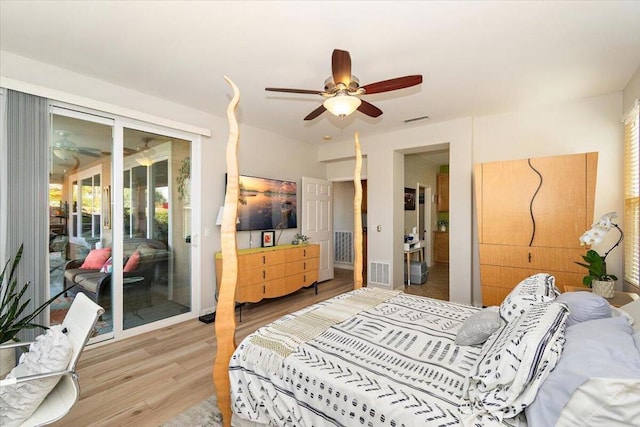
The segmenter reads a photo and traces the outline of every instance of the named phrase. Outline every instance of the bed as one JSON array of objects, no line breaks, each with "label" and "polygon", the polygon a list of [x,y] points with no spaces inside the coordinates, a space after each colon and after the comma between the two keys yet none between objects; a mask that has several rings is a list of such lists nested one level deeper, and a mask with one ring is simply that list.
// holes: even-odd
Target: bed
[{"label": "bed", "polygon": [[[261,425],[294,426],[399,426],[516,426],[531,425],[624,425],[640,425],[640,330],[633,331],[631,314],[611,308],[603,298],[583,291],[559,298],[557,290],[545,293],[538,290],[554,287],[553,275],[537,274],[520,283],[500,307],[483,309],[390,291],[363,288],[336,297],[284,317],[248,336],[234,352],[229,367],[234,426],[249,421]],[[473,334],[485,335],[471,345],[460,345],[455,342],[470,327]],[[500,322],[495,329],[483,317],[487,314]],[[607,394],[593,392],[610,388]]]},{"label": "bed", "polygon": [[[237,172],[237,125],[233,125],[231,103],[228,112],[231,128],[227,154],[228,184],[222,228],[223,274],[217,309],[216,332],[218,343],[214,372],[219,405],[227,426],[233,410],[233,425],[314,426],[461,426],[640,425],[640,300],[616,310],[604,299],[588,292],[559,293],[552,274],[537,273],[518,284],[499,307],[480,308],[409,295],[396,291],[361,287],[361,243],[356,235],[356,261],[354,269],[354,290],[288,315],[252,333],[236,347],[234,342],[235,322],[233,307],[235,292],[235,206],[238,198],[232,173]],[[356,134],[356,154],[354,220],[359,220],[359,142]]]}]

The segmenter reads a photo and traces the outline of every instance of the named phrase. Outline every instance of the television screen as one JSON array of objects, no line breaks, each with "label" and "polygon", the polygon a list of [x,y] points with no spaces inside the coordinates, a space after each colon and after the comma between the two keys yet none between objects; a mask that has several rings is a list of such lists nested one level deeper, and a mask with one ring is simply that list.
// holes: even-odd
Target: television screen
[{"label": "television screen", "polygon": [[297,228],[297,182],[239,175],[239,183],[238,224],[236,229],[240,231]]}]

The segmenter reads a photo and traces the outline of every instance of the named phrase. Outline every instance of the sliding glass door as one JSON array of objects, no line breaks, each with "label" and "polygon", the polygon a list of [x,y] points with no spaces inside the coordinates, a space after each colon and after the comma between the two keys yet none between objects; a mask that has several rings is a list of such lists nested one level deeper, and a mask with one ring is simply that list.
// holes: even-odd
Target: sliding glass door
[{"label": "sliding glass door", "polygon": [[124,330],[191,311],[191,253],[188,236],[184,231],[185,215],[190,216],[190,211],[184,210],[189,189],[179,184],[190,176],[190,168],[181,170],[181,165],[189,163],[192,142],[160,134],[124,128],[124,150],[133,154],[124,158],[123,177],[123,205],[124,209],[123,240],[124,256],[128,258],[123,273]]},{"label": "sliding glass door", "polygon": [[98,339],[108,339],[135,328],[150,329],[147,325],[192,312],[191,254],[190,163],[192,142],[156,127],[129,124],[118,118],[105,118],[66,109],[54,108],[52,118],[50,191],[50,294],[55,294],[64,287],[69,288],[66,296],[58,299],[51,310],[51,324],[60,323],[77,292],[83,292],[107,310],[97,324]]}]

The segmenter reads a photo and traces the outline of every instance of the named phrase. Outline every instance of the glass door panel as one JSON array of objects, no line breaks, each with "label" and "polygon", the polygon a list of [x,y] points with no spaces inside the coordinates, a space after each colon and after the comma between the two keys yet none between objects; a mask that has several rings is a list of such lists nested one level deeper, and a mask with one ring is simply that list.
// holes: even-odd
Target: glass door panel
[{"label": "glass door panel", "polygon": [[[96,328],[99,335],[108,335],[113,333],[112,292],[112,269],[110,265],[108,252],[112,246],[111,223],[111,208],[108,196],[111,187],[112,151],[112,121],[72,111],[54,108],[51,121],[52,127],[50,165],[50,243],[49,247],[50,275],[50,294],[54,295],[68,287],[68,292],[57,300],[50,310],[50,324],[60,323],[77,293],[83,292],[107,311],[99,320]],[[99,255],[107,254],[103,260]]]},{"label": "glass door panel", "polygon": [[[190,248],[183,231],[184,202],[178,191],[177,179],[180,167],[190,155],[191,142],[148,132],[124,128],[124,139],[123,203],[124,209],[123,240],[124,255],[127,259],[123,274],[123,329],[130,329],[191,311]],[[189,171],[183,172],[183,179],[188,175]]]}]

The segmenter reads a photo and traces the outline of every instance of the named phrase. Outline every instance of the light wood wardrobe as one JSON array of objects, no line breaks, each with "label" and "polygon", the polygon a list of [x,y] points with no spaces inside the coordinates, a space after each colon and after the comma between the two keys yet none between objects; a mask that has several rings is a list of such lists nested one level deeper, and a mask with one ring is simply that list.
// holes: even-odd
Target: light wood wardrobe
[{"label": "light wood wardrobe", "polygon": [[580,286],[585,269],[575,264],[587,250],[579,245],[579,236],[590,227],[593,221],[597,162],[597,153],[580,154],[478,164],[474,165],[474,173],[479,241],[480,272],[483,306],[499,305],[514,286],[527,276],[540,272],[547,272],[555,276],[557,286],[562,290],[565,285]]}]

